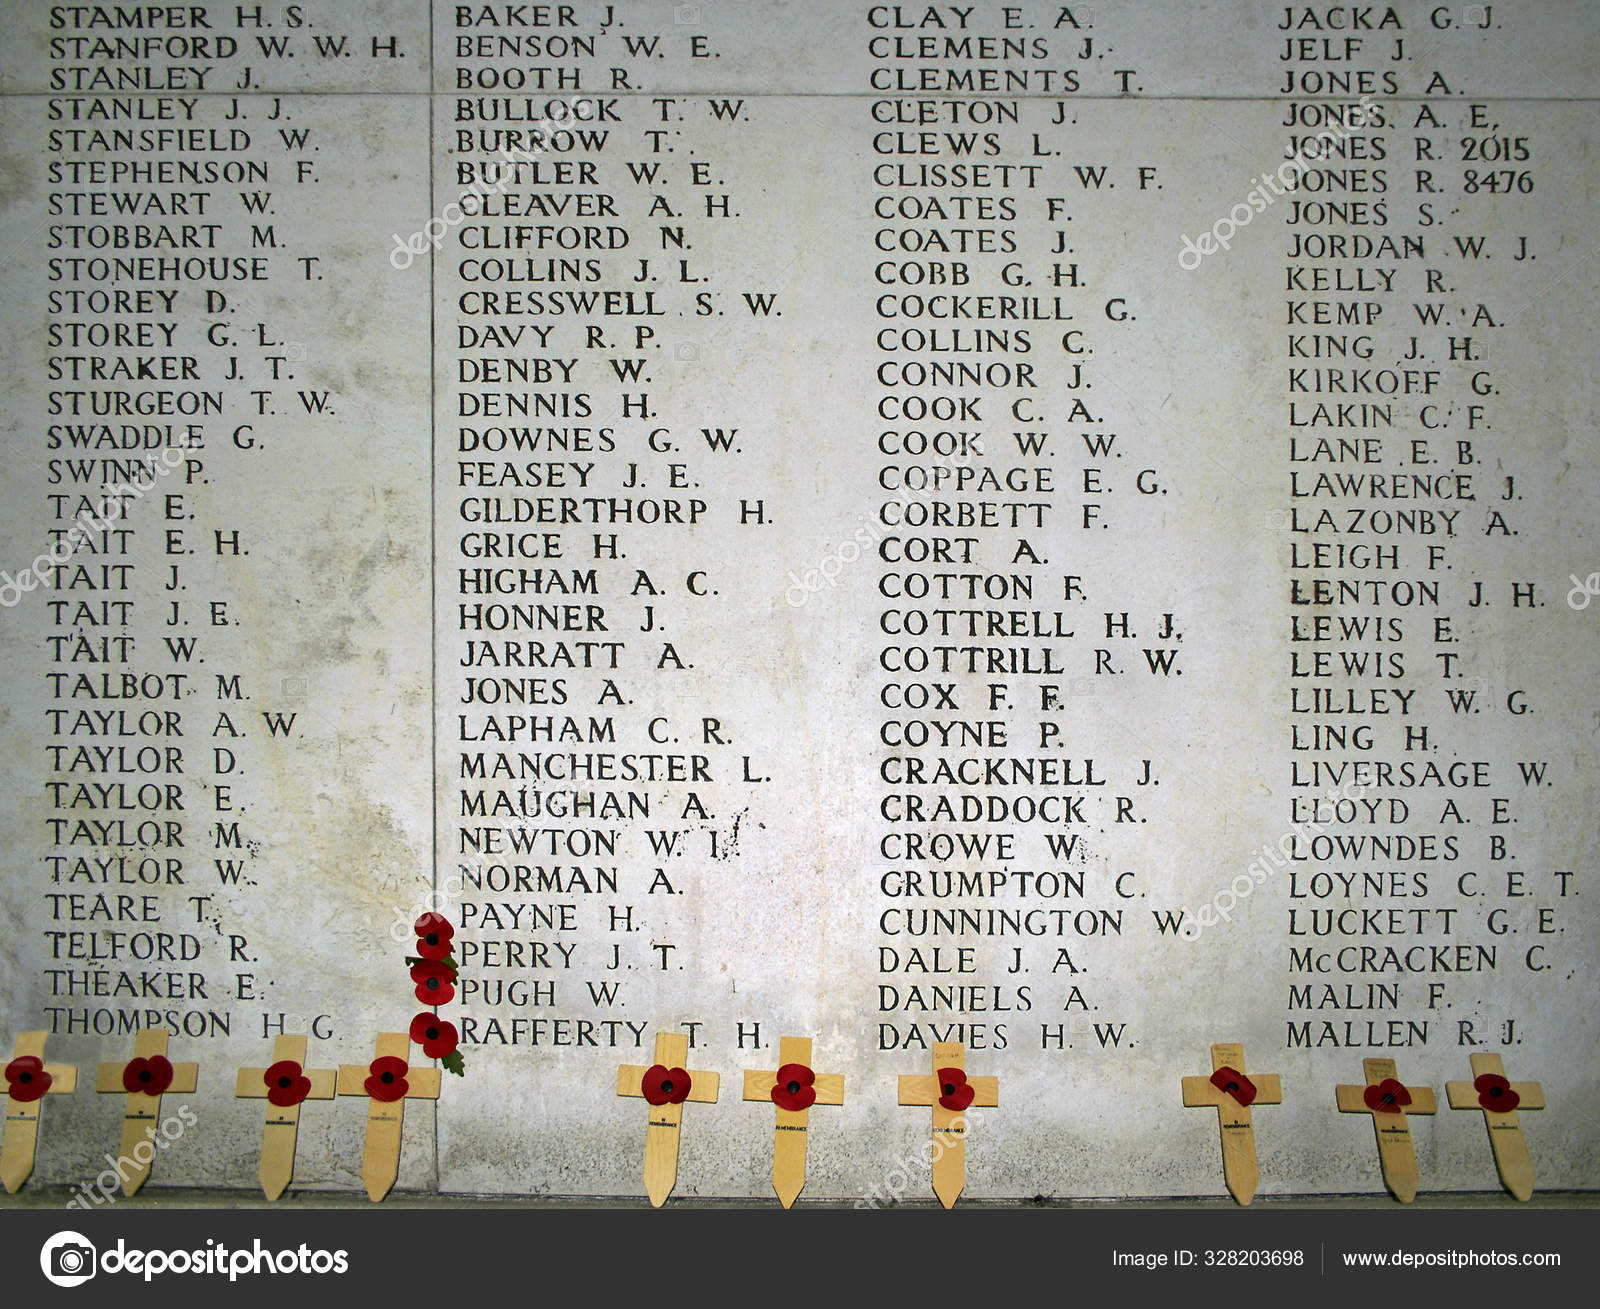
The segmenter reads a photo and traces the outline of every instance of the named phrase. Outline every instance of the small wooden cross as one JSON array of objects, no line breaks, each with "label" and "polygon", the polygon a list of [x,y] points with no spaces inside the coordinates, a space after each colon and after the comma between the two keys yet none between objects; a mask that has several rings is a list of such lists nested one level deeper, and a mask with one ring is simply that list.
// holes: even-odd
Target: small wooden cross
[{"label": "small wooden cross", "polygon": [[1433,1115],[1438,1108],[1432,1087],[1408,1087],[1399,1082],[1394,1060],[1380,1058],[1364,1059],[1365,1086],[1342,1084],[1336,1087],[1338,1110],[1349,1113],[1368,1113],[1372,1116],[1383,1175],[1388,1188],[1401,1203],[1410,1203],[1415,1197],[1420,1179],[1407,1119],[1410,1114]]},{"label": "small wooden cross", "polygon": [[338,1075],[335,1070],[305,1070],[307,1039],[304,1035],[278,1035],[274,1044],[271,1068],[240,1068],[237,1077],[235,1097],[268,1099],[258,1178],[269,1202],[278,1199],[292,1180],[301,1102],[306,1098],[333,1099]]},{"label": "small wooden cross", "polygon": [[[772,1101],[776,1106],[776,1120],[773,1171],[773,1186],[783,1208],[790,1208],[804,1188],[809,1107],[813,1105],[843,1105],[844,1076],[840,1074],[817,1074],[811,1069],[812,1039],[782,1036],[780,1042],[778,1071],[746,1070],[743,1098],[747,1101]],[[784,1099],[802,1107],[785,1108]]]},{"label": "small wooden cross", "polygon": [[996,1107],[998,1103],[998,1079],[994,1077],[967,1077],[964,1070],[964,1046],[960,1043],[934,1043],[931,1051],[933,1075],[901,1075],[899,1079],[899,1103],[903,1106],[931,1106],[934,1147],[932,1171],[934,1192],[946,1209],[953,1207],[965,1186],[964,1138],[966,1131],[965,1109],[971,1107]]},{"label": "small wooden cross", "polygon": [[1518,1110],[1541,1110],[1547,1106],[1539,1083],[1511,1083],[1506,1078],[1501,1056],[1489,1053],[1470,1055],[1474,1082],[1447,1082],[1446,1087],[1448,1102],[1453,1109],[1463,1110],[1482,1109],[1498,1172],[1508,1191],[1520,1201],[1528,1201],[1533,1193],[1534,1170],[1518,1114]]},{"label": "small wooden cross", "polygon": [[408,1033],[380,1033],[375,1040],[375,1059],[371,1065],[341,1065],[338,1071],[336,1093],[342,1096],[365,1096],[370,1100],[362,1174],[367,1193],[373,1202],[381,1201],[397,1182],[402,1144],[404,1106],[408,1099],[437,1100],[441,1090],[440,1069],[409,1067],[405,1061],[411,1045]]},{"label": "small wooden cross", "polygon": [[1283,1100],[1279,1075],[1259,1074],[1246,1078],[1242,1043],[1218,1043],[1210,1046],[1214,1072],[1210,1077],[1186,1076],[1182,1078],[1183,1103],[1187,1107],[1215,1107],[1218,1113],[1226,1188],[1242,1207],[1251,1204],[1260,1180],[1251,1119],[1251,1104],[1279,1104]]},{"label": "small wooden cross", "polygon": [[[134,1056],[127,1064],[103,1064],[99,1066],[96,1089],[100,1093],[126,1093],[118,1172],[124,1195],[132,1197],[149,1177],[155,1152],[154,1140],[158,1130],[163,1095],[169,1091],[189,1095],[196,1091],[198,1067],[195,1063],[172,1064],[167,1060],[168,1033],[153,1029],[140,1029],[135,1035]],[[149,1151],[141,1157],[141,1146]]]},{"label": "small wooden cross", "polygon": [[659,1032],[655,1042],[655,1064],[649,1068],[625,1064],[618,1069],[617,1095],[646,1098],[649,1107],[644,1169],[645,1189],[652,1205],[660,1208],[672,1191],[676,1180],[683,1102],[713,1103],[718,1099],[719,1075],[714,1072],[686,1069],[688,1039],[685,1033]]},{"label": "small wooden cross", "polygon": [[76,1089],[77,1071],[75,1067],[43,1064],[47,1034],[41,1031],[17,1033],[12,1059],[6,1068],[8,1094],[3,1142],[0,1146],[0,1179],[8,1192],[15,1194],[33,1172],[43,1096],[47,1094],[70,1094]]}]

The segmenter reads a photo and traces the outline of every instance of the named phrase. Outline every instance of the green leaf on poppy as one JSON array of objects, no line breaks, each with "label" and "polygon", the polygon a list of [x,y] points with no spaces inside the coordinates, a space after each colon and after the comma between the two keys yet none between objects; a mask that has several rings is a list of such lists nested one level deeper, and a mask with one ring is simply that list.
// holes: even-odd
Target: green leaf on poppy
[{"label": "green leaf on poppy", "polygon": [[455,1075],[464,1077],[464,1059],[458,1049],[445,1056],[440,1062],[445,1069]]}]

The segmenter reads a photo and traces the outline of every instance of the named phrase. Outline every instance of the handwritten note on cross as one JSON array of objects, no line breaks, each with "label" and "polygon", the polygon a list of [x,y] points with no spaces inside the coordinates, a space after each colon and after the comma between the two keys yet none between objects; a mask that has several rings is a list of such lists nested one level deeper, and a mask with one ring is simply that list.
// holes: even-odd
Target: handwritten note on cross
[{"label": "handwritten note on cross", "polygon": [[1373,1121],[1382,1172],[1388,1189],[1402,1203],[1411,1203],[1417,1192],[1420,1178],[1407,1118],[1413,1114],[1432,1115],[1438,1108],[1431,1087],[1409,1087],[1400,1082],[1394,1061],[1380,1058],[1364,1059],[1365,1086],[1342,1084],[1336,1087],[1337,1106],[1342,1113],[1369,1113]]},{"label": "handwritten note on cross", "polygon": [[1519,1201],[1531,1199],[1535,1179],[1533,1166],[1518,1114],[1520,1110],[1539,1110],[1545,1108],[1545,1098],[1540,1083],[1508,1081],[1500,1055],[1473,1053],[1470,1058],[1474,1079],[1472,1083],[1450,1082],[1446,1084],[1448,1101],[1453,1110],[1482,1110],[1498,1172],[1508,1191]]},{"label": "handwritten note on cross", "polygon": [[173,1064],[166,1058],[169,1040],[168,1033],[147,1028],[136,1032],[133,1058],[125,1064],[101,1064],[96,1087],[98,1093],[125,1093],[126,1097],[118,1170],[124,1195],[132,1197],[149,1177],[156,1149],[155,1140],[159,1126],[162,1096],[169,1092],[192,1094],[196,1091],[198,1067],[193,1063]]},{"label": "handwritten note on cross", "polygon": [[617,1095],[644,1098],[649,1106],[643,1182],[652,1205],[659,1208],[670,1194],[676,1182],[683,1103],[690,1101],[704,1104],[717,1101],[720,1077],[716,1072],[687,1069],[688,1038],[685,1033],[660,1032],[655,1038],[655,1064],[649,1067],[625,1064],[618,1069]]},{"label": "handwritten note on cross", "polygon": [[1251,1116],[1251,1105],[1282,1103],[1281,1080],[1275,1073],[1246,1076],[1243,1046],[1236,1043],[1218,1043],[1211,1046],[1213,1072],[1209,1077],[1191,1076],[1182,1077],[1183,1104],[1188,1107],[1215,1107],[1218,1113],[1224,1175],[1227,1189],[1241,1206],[1248,1206],[1254,1198],[1260,1179]]},{"label": "handwritten note on cross", "polygon": [[408,1099],[438,1099],[442,1078],[438,1068],[413,1068],[406,1064],[411,1042],[407,1033],[382,1033],[375,1040],[375,1057],[371,1065],[340,1065],[336,1091],[340,1096],[367,1096],[369,1107],[362,1176],[370,1200],[380,1202],[397,1181],[402,1147],[404,1108]]},{"label": "handwritten note on cross", "polygon": [[903,1106],[931,1106],[934,1147],[932,1168],[934,1192],[946,1209],[953,1207],[965,1187],[965,1159],[966,1109],[998,1106],[998,1079],[994,1077],[967,1078],[964,1068],[964,1046],[960,1043],[934,1043],[931,1050],[933,1075],[902,1075],[899,1080],[899,1103]]},{"label": "handwritten note on cross", "polygon": [[77,1073],[76,1067],[46,1064],[44,1059],[47,1034],[41,1031],[17,1033],[12,1060],[6,1065],[7,1101],[3,1142],[0,1146],[0,1178],[9,1193],[16,1193],[33,1172],[43,1098],[47,1095],[72,1093],[76,1089]]},{"label": "handwritten note on cross", "polygon": [[305,1070],[307,1037],[282,1034],[275,1040],[271,1067],[238,1069],[235,1097],[262,1098],[268,1101],[258,1175],[264,1193],[269,1201],[278,1199],[293,1178],[300,1105],[306,1099],[332,1099],[336,1091],[337,1070]]},{"label": "handwritten note on cross", "polygon": [[840,1074],[818,1074],[811,1069],[812,1039],[785,1036],[780,1039],[778,1070],[767,1071],[746,1070],[743,1098],[747,1101],[771,1101],[776,1107],[773,1177],[774,1190],[783,1208],[790,1208],[803,1190],[805,1181],[809,1108],[813,1105],[843,1105],[844,1076]]}]

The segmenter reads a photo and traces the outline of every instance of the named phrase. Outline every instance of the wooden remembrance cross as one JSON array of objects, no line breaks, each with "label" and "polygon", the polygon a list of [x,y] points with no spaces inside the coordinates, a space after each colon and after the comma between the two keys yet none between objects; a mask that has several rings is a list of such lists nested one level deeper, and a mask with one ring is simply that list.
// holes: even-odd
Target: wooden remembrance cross
[{"label": "wooden remembrance cross", "polygon": [[[166,1092],[193,1093],[197,1086],[197,1065],[193,1063],[171,1064],[166,1057],[169,1039],[167,1032],[144,1028],[136,1033],[133,1059],[125,1064],[101,1064],[95,1089],[100,1093],[126,1093],[126,1099],[120,1153],[116,1168],[124,1195],[132,1197],[148,1179],[155,1151],[154,1140],[158,1131],[162,1098]],[[141,1145],[150,1151],[141,1159]]]},{"label": "wooden remembrance cross", "polygon": [[51,1094],[70,1094],[76,1089],[77,1071],[75,1067],[44,1064],[47,1033],[40,1031],[17,1033],[12,1061],[7,1065],[8,1094],[3,1142],[0,1146],[0,1179],[8,1192],[15,1194],[33,1172],[43,1095]]},{"label": "wooden remembrance cross", "polygon": [[687,1101],[710,1103],[717,1101],[720,1078],[716,1072],[687,1069],[688,1039],[685,1033],[658,1032],[655,1043],[655,1064],[648,1068],[629,1064],[618,1068],[617,1095],[645,1098],[649,1107],[644,1166],[644,1184],[652,1206],[660,1208],[670,1194],[676,1181],[683,1104]]},{"label": "wooden remembrance cross", "polygon": [[1534,1170],[1518,1114],[1518,1109],[1537,1110],[1546,1107],[1542,1087],[1537,1083],[1511,1083],[1506,1078],[1500,1055],[1475,1053],[1469,1057],[1475,1080],[1471,1083],[1447,1082],[1446,1087],[1448,1102],[1453,1109],[1482,1109],[1498,1172],[1508,1191],[1518,1200],[1527,1201],[1533,1193]]},{"label": "wooden remembrance cross", "polygon": [[362,1173],[362,1177],[370,1200],[381,1201],[397,1182],[402,1144],[404,1106],[408,1099],[438,1099],[442,1079],[438,1068],[410,1068],[405,1062],[411,1046],[408,1033],[382,1033],[376,1037],[374,1062],[370,1065],[340,1065],[336,1092],[342,1096],[365,1096],[370,1100]]},{"label": "wooden remembrance cross", "polygon": [[1373,1120],[1382,1171],[1387,1187],[1401,1203],[1409,1203],[1415,1198],[1420,1179],[1407,1119],[1409,1114],[1433,1115],[1438,1107],[1431,1087],[1407,1087],[1399,1081],[1394,1061],[1381,1058],[1364,1059],[1365,1086],[1339,1085],[1335,1088],[1339,1111],[1369,1113]]},{"label": "wooden remembrance cross", "polygon": [[899,1082],[899,1103],[903,1106],[931,1106],[934,1149],[932,1168],[934,1192],[946,1209],[953,1207],[965,1186],[965,1109],[998,1106],[998,1079],[994,1077],[967,1078],[964,1069],[964,1046],[960,1043],[934,1043],[931,1047],[933,1075],[901,1075]]},{"label": "wooden remembrance cross", "polygon": [[1251,1204],[1257,1190],[1259,1174],[1251,1116],[1251,1104],[1279,1104],[1282,1100],[1280,1076],[1266,1073],[1246,1078],[1243,1046],[1236,1043],[1218,1043],[1210,1046],[1214,1072],[1209,1077],[1191,1076],[1182,1077],[1183,1104],[1188,1107],[1215,1107],[1218,1113],[1224,1175],[1227,1189],[1242,1207]]},{"label": "wooden remembrance cross", "polygon": [[333,1099],[337,1078],[336,1070],[305,1070],[307,1037],[282,1034],[275,1039],[271,1068],[239,1068],[235,1097],[268,1099],[258,1177],[267,1200],[277,1200],[292,1180],[301,1102],[308,1098]]},{"label": "wooden remembrance cross", "polygon": [[[774,1071],[746,1070],[743,1098],[747,1101],[772,1101],[776,1107],[773,1176],[774,1191],[785,1210],[795,1203],[805,1184],[809,1106],[814,1105],[843,1105],[844,1075],[815,1073],[811,1068],[812,1039],[785,1036],[780,1039],[779,1056],[780,1068]],[[785,1107],[785,1098],[797,1107]]]}]

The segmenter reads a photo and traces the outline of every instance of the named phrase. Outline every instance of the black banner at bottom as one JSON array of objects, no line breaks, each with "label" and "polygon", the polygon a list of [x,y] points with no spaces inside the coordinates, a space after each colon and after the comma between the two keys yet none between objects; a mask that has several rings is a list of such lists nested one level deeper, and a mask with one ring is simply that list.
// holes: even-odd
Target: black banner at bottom
[{"label": "black banner at bottom", "polygon": [[1438,1197],[1411,1207],[1369,1197],[1259,1202],[1247,1211],[1210,1201],[997,1204],[963,1203],[950,1213],[931,1203],[872,1209],[802,1201],[792,1213],[742,1202],[671,1201],[664,1211],[592,1201],[458,1202],[442,1207],[397,1195],[384,1205],[357,1209],[307,1195],[269,1207],[192,1208],[175,1199],[142,1196],[104,1211],[8,1206],[0,1220],[0,1251],[9,1303],[42,1295],[177,1304],[292,1296],[298,1301],[361,1295],[406,1304],[519,1302],[531,1295],[633,1297],[654,1306],[661,1290],[774,1295],[785,1304],[864,1292],[1012,1300],[1041,1274],[1063,1295],[1122,1294],[1159,1283],[1163,1293],[1233,1294],[1253,1288],[1371,1297],[1435,1286],[1443,1293],[1493,1283],[1495,1293],[1592,1292],[1596,1263],[1596,1196],[1539,1196],[1528,1206],[1497,1196]]}]

